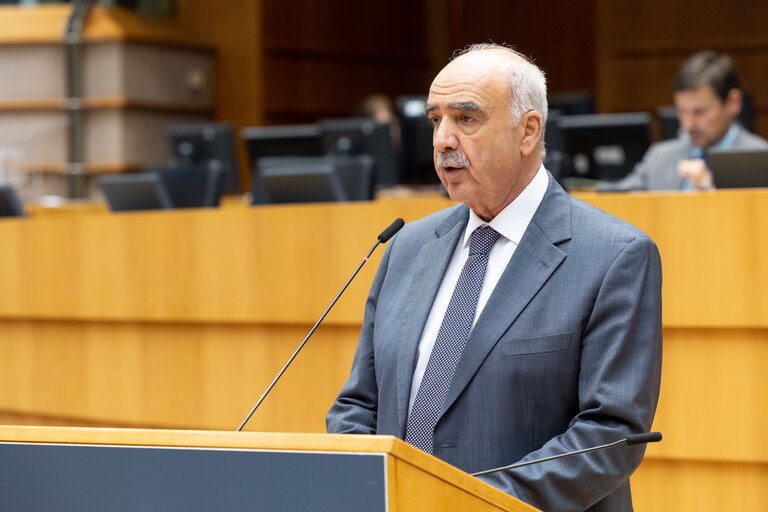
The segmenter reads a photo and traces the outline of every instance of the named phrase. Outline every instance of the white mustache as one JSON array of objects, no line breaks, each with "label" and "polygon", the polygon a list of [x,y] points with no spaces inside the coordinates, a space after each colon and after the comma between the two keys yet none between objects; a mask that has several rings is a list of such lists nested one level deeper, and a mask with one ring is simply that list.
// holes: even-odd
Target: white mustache
[{"label": "white mustache", "polygon": [[457,149],[438,153],[437,160],[438,167],[446,167],[463,168],[468,167],[470,163],[465,155]]}]

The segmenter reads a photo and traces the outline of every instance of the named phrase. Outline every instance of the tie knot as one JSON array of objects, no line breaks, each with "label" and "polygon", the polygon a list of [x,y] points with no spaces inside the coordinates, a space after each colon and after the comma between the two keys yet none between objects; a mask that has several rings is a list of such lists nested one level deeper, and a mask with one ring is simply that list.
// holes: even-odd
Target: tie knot
[{"label": "tie knot", "polygon": [[469,255],[480,254],[488,254],[501,235],[489,226],[483,226],[485,227],[477,228],[472,234],[470,240],[470,248]]}]

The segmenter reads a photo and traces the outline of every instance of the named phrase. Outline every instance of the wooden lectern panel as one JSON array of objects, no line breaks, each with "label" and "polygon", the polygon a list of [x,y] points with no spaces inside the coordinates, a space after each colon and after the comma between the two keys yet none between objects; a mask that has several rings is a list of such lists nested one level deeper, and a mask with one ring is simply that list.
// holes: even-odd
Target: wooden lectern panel
[{"label": "wooden lectern panel", "polygon": [[310,510],[336,512],[379,511],[405,512],[430,510],[451,511],[532,511],[536,509],[392,437],[303,434],[264,434],[224,432],[56,428],[52,427],[0,427],[0,458],[3,462],[0,484],[3,503],[18,512],[48,510],[79,512],[183,509],[189,511],[250,509],[287,511]]}]

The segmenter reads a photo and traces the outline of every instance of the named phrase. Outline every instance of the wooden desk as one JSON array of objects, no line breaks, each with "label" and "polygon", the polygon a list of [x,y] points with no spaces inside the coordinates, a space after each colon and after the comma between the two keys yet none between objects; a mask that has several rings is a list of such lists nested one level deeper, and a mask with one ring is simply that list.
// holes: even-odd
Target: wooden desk
[{"label": "wooden desk", "polygon": [[125,512],[150,509],[196,511],[254,509],[260,510],[413,511],[438,510],[448,512],[536,512],[534,508],[393,437],[229,432],[0,426],[0,457],[3,461],[3,477],[0,481],[4,508],[15,510],[82,512],[100,511]]},{"label": "wooden desk", "polygon": [[[104,212],[0,221],[0,408],[12,422],[95,424],[192,428],[234,429],[373,242],[377,233],[399,215],[410,221],[450,204],[442,199],[414,199],[351,204],[288,206],[112,215]],[[764,397],[768,380],[768,190],[692,194],[598,195],[582,193],[580,197],[639,226],[655,239],[663,256],[665,349],[661,400],[654,428],[664,432],[665,441],[652,447],[633,481],[637,510],[758,510],[768,508],[768,404]],[[379,250],[247,427],[252,431],[323,432],[325,413],[348,373],[368,287],[383,250]]]}]

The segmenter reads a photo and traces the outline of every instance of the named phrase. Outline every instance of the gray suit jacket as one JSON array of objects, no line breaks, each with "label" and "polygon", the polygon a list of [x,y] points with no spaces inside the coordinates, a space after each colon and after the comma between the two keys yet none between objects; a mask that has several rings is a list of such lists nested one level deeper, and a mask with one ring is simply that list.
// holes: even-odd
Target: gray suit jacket
[{"label": "gray suit jacket", "polygon": [[[694,147],[687,135],[683,134],[678,138],[653,144],[630,174],[623,179],[615,182],[601,182],[596,189],[600,191],[626,191],[645,190],[649,191],[670,190],[681,190],[684,181],[679,175],[677,169],[678,162],[690,158]],[[741,127],[734,142],[733,149],[761,149],[768,148],[768,141],[767,141]]]},{"label": "gray suit jacket", "polygon": [[[659,394],[661,355],[661,271],[659,255],[654,243],[638,229],[567,195],[552,177],[541,204],[470,335],[434,433],[434,455],[469,473],[610,442],[650,429]],[[326,419],[328,432],[386,434],[404,438],[411,383],[420,336],[450,257],[467,224],[468,209],[461,204],[409,224],[390,242],[371,288],[352,372]],[[617,448],[481,477],[488,482],[544,510],[632,510],[628,477],[641,462],[644,447]]]}]

